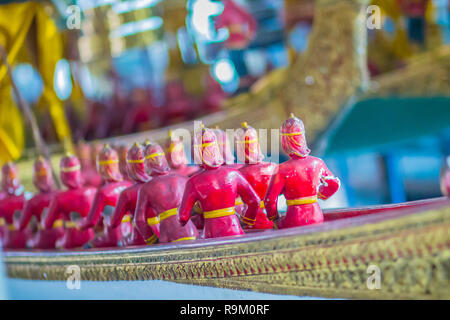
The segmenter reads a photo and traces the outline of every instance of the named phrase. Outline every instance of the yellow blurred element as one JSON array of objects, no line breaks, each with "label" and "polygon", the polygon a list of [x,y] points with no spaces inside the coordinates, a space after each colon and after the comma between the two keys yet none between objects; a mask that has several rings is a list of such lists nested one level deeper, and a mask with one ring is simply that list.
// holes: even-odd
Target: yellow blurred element
[{"label": "yellow blurred element", "polygon": [[[38,64],[37,68],[44,82],[44,92],[42,97],[45,101],[51,115],[57,135],[67,149],[71,150],[72,146],[70,129],[64,113],[63,104],[56,95],[53,89],[53,77],[56,64],[63,56],[63,45],[62,38],[52,20],[48,17],[40,3],[32,2],[25,3],[15,3],[0,6],[0,43],[6,50],[8,57],[8,63],[12,66],[18,62],[20,52],[24,49],[25,41],[31,26],[35,26],[37,49]],[[15,160],[19,158],[24,147],[24,130],[22,117],[12,97],[11,85],[6,66],[0,61],[0,95],[1,99],[0,114],[0,162]]]}]

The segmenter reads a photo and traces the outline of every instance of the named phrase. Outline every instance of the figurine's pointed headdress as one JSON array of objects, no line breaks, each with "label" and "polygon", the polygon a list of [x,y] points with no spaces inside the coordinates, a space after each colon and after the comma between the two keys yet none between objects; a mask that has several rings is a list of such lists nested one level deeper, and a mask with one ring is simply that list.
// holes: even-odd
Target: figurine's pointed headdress
[{"label": "figurine's pointed headdress", "polygon": [[193,141],[194,157],[195,163],[199,164],[203,167],[210,168],[215,168],[219,167],[224,163],[223,158],[219,148],[217,138],[213,130],[206,128],[202,126],[201,130],[199,132],[195,132]]},{"label": "figurine's pointed headdress", "polygon": [[236,138],[236,143],[237,153],[238,159],[243,163],[251,164],[255,164],[261,162],[264,157],[261,152],[258,137],[257,131],[252,127],[247,124],[247,122],[243,122],[241,125],[242,127],[237,130],[235,140]]},{"label": "figurine's pointed headdress", "polygon": [[155,143],[151,143],[146,145],[144,151],[144,162],[146,170],[148,174],[152,174],[153,172],[161,174],[166,173],[170,170],[169,166],[162,148],[159,144]]},{"label": "figurine's pointed headdress", "polygon": [[305,130],[303,122],[299,118],[295,117],[293,113],[291,113],[290,117],[284,122],[281,128],[281,142],[283,150],[291,157],[304,157],[309,155],[310,151],[307,146],[305,134]]},{"label": "figurine's pointed headdress", "polygon": [[68,153],[60,160],[60,177],[63,184],[67,187],[71,189],[75,189],[81,187],[83,183],[81,172],[81,168],[79,159],[75,156],[69,153]]},{"label": "figurine's pointed headdress", "polygon": [[218,144],[222,157],[226,164],[229,164],[234,163],[235,158],[231,151],[231,145],[225,132],[225,131],[221,130],[217,125],[214,130],[214,132],[216,135]]},{"label": "figurine's pointed headdress", "polygon": [[146,172],[144,162],[144,151],[141,145],[135,143],[129,150],[126,157],[127,167],[128,176],[132,179],[139,182],[145,182],[149,180],[149,176]]},{"label": "figurine's pointed headdress", "polygon": [[37,189],[41,192],[47,192],[52,190],[54,183],[51,168],[47,160],[41,156],[39,156],[34,163],[33,182]]},{"label": "figurine's pointed headdress", "polygon": [[119,170],[119,158],[117,152],[107,144],[105,144],[102,150],[99,154],[97,160],[97,165],[98,171],[104,181],[122,181],[122,176]]},{"label": "figurine's pointed headdress", "polygon": [[179,138],[173,136],[172,132],[169,130],[169,135],[165,145],[167,161],[172,168],[176,169],[189,163],[184,150],[184,146],[182,142]]},{"label": "figurine's pointed headdress", "polygon": [[12,162],[8,162],[2,166],[2,190],[7,193],[10,194],[14,194],[16,190],[20,188],[21,186],[20,179],[19,179],[17,166]]}]

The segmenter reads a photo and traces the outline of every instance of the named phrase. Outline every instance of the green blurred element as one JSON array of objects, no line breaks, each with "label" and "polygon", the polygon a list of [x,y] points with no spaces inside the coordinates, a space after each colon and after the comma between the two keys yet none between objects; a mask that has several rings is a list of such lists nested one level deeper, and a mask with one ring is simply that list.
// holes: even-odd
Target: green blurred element
[{"label": "green blurred element", "polygon": [[379,150],[385,148],[388,144],[412,139],[427,135],[437,134],[450,127],[450,97],[435,97],[403,98],[393,97],[391,98],[375,98],[357,102],[336,121],[337,125],[323,136],[319,149],[321,154],[330,155],[340,154],[344,152],[362,152]]}]

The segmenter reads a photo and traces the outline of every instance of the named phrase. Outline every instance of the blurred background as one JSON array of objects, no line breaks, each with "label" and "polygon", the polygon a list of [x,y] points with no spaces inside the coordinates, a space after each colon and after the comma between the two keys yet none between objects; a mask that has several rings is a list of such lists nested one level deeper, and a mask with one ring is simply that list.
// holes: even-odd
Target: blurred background
[{"label": "blurred background", "polygon": [[[226,128],[238,127],[242,120],[258,128],[277,128],[292,109],[304,120],[313,154],[323,157],[331,170],[341,179],[343,187],[324,207],[341,207],[393,203],[440,196],[439,178],[445,156],[450,154],[450,0],[373,0],[369,2],[352,0],[98,0],[4,1],[0,3],[0,44],[6,49],[13,79],[8,78],[4,62],[0,62],[0,162],[19,161],[22,179],[27,189],[32,190],[30,161],[37,155],[32,131],[11,88],[13,81],[32,110],[43,138],[55,155],[72,150],[76,141],[105,141],[112,138],[128,142],[154,136],[158,138],[166,135],[166,129],[196,119],[207,119]],[[279,161],[287,160],[282,154]],[[348,7],[351,2],[359,4]]]}]

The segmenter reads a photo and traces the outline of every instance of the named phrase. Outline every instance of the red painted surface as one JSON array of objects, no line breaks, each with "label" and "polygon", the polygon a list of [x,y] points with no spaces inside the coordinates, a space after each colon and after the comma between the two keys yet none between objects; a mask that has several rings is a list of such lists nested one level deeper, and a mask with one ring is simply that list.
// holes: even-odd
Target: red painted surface
[{"label": "red painted surface", "polygon": [[[262,161],[263,157],[261,152],[257,133],[255,129],[244,122],[236,134],[237,154],[240,162],[245,163],[239,170],[244,177],[253,188],[261,199],[264,199],[267,190],[272,176],[277,168],[277,164]],[[246,229],[273,229],[273,222],[268,219],[264,207],[260,205],[254,224],[244,220],[247,224]]]},{"label": "red painted surface", "polygon": [[[104,181],[104,185],[98,189],[92,206],[87,216],[83,219],[79,225],[79,229],[83,231],[91,229],[100,224],[100,220],[103,220],[102,213],[106,205],[115,207],[118,199],[121,192],[132,184],[129,180],[123,180],[119,170],[119,161],[117,152],[106,144],[105,146],[99,155],[98,164],[99,171]],[[115,228],[108,226],[104,226],[103,234],[100,234],[92,240],[92,245],[95,247],[114,247],[118,245],[119,240],[123,238],[125,229],[123,226]],[[128,230],[131,230],[131,226],[128,222]]]},{"label": "red painted surface", "polygon": [[[71,222],[70,212],[78,212],[82,217],[86,217],[90,209],[97,189],[93,187],[83,187],[83,182],[80,167],[80,163],[77,157],[69,155],[62,158],[60,164],[60,175],[62,183],[69,189],[58,192],[53,198],[50,204],[48,215],[42,222],[42,227],[47,230],[52,230],[55,220],[63,218],[64,223]],[[93,229],[82,230],[72,227],[65,228],[63,237],[57,241],[56,246],[67,249],[80,247],[87,243],[94,235]]]},{"label": "red painted surface", "polygon": [[[260,204],[260,198],[238,170],[223,165],[223,159],[217,141],[216,136],[212,130],[203,128],[194,138],[194,156],[196,160],[202,163],[201,166],[203,170],[191,177],[186,184],[182,202],[179,209],[178,216],[178,221],[184,225],[189,221],[192,208],[198,200],[204,213],[229,208],[234,208],[235,204],[235,199],[239,195],[248,207],[245,216],[252,220],[256,218]],[[212,218],[206,218],[204,222],[204,238],[210,238],[237,235],[243,234],[238,217],[234,214]]]},{"label": "red painted surface", "polygon": [[178,223],[176,218],[176,214],[162,220],[160,216],[160,223],[152,225],[147,224],[147,219],[157,217],[162,213],[175,208],[179,207],[188,178],[175,172],[171,172],[161,147],[157,144],[148,144],[145,149],[145,165],[147,172],[152,174],[152,179],[143,185],[139,191],[135,217],[135,223],[146,240],[153,234],[157,234],[160,243],[169,242],[191,237],[197,238],[198,234],[197,230],[192,221],[188,221],[183,226]]},{"label": "red painted surface", "polygon": [[[27,201],[21,215],[21,218],[18,224],[18,230],[31,232],[29,224],[32,217],[35,217],[39,224],[40,225],[43,218],[42,216],[44,209],[49,207],[52,199],[55,195],[52,172],[49,163],[43,158],[39,157],[34,163],[33,182],[39,192],[34,197]],[[62,237],[64,233],[63,227],[60,226],[47,230],[40,228],[30,240],[29,245],[34,248],[45,249],[50,249],[55,248],[55,244],[58,238]]]},{"label": "red painted surface", "polygon": [[5,248],[25,248],[29,234],[28,230],[16,230],[14,226],[13,216],[16,211],[21,211],[25,202],[25,198],[23,194],[23,187],[20,182],[18,175],[18,168],[12,163],[6,163],[2,168],[2,198],[0,202],[0,218],[3,218],[5,225],[0,227],[0,235],[3,239],[3,244]]},{"label": "red painted surface", "polygon": [[[287,228],[312,224],[323,222],[324,218],[319,204],[313,200],[309,203],[289,205],[289,201],[302,200],[314,198],[327,199],[335,193],[339,187],[339,179],[335,178],[321,159],[315,157],[309,156],[310,151],[306,145],[305,129],[302,121],[291,114],[291,117],[283,123],[281,130],[281,141],[283,149],[290,157],[291,159],[279,165],[277,170],[272,177],[264,201],[269,219],[274,220],[276,219],[278,228]],[[278,213],[277,206],[278,197],[282,192],[288,202],[288,209],[285,217],[281,218]]]}]

